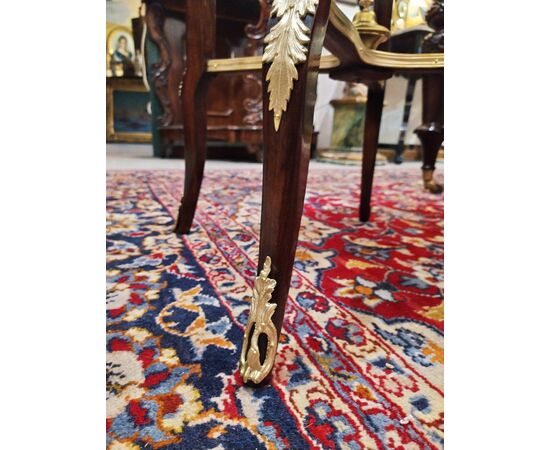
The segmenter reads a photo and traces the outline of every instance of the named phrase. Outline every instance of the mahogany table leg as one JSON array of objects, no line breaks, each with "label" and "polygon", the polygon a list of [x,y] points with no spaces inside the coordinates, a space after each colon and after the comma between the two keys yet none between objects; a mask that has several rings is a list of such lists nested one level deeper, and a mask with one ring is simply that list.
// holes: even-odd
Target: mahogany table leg
[{"label": "mahogany table leg", "polygon": [[[359,214],[359,220],[365,222],[369,220],[371,212],[371,197],[376,158],[385,90],[385,82],[372,79],[368,83],[368,78],[364,78],[366,84],[368,84],[368,97],[366,109],[364,135],[362,169],[360,201]],[[384,1],[374,1],[374,10],[378,24],[390,29],[392,16],[393,2],[384,0]],[[380,44],[377,49],[389,51],[389,40]]]},{"label": "mahogany table leg", "polygon": [[364,222],[368,221],[371,211],[371,197],[379,135],[382,113],[385,89],[385,85],[383,81],[369,83],[368,96],[366,107],[363,147],[362,172],[359,214],[360,221]]},{"label": "mahogany table leg", "polygon": [[433,175],[435,168],[435,164],[438,152],[444,139],[444,80],[443,75],[437,74],[431,74],[423,76],[423,103],[422,108],[423,124],[415,130],[421,142],[423,150],[423,163],[422,167],[424,187],[431,192],[440,194],[443,190],[443,186],[434,182]]},{"label": "mahogany table leg", "polygon": [[405,98],[405,101],[402,119],[399,136],[394,158],[394,163],[399,164],[403,163],[403,156],[405,144],[405,140],[414,96],[415,86],[416,88],[417,77],[411,74],[407,79],[407,86]]},{"label": "mahogany table leg", "polygon": [[207,138],[207,111],[206,98],[210,77],[206,72],[206,61],[214,56],[215,44],[215,12],[216,0],[187,0],[186,65],[183,81],[182,92],[183,121],[185,141],[185,173],[184,192],[179,211],[175,230],[177,234],[189,233],[192,224],[201,187],[206,156]]},{"label": "mahogany table leg", "polygon": [[[270,110],[270,102],[275,98],[271,90],[278,87],[270,84],[266,79],[270,67],[280,68],[281,60],[263,64],[263,126],[264,148],[262,203],[260,247],[258,277],[241,356],[240,367],[244,381],[259,383],[268,379],[274,361],[278,338],[281,330],[292,273],[305,193],[313,127],[313,116],[320,57],[329,12],[330,0],[320,0],[315,15],[307,15],[302,19],[311,32],[306,61],[296,65],[298,79],[293,81],[293,86],[286,110],[280,113],[280,126],[276,129],[274,111]],[[260,272],[267,260],[265,270]]]}]

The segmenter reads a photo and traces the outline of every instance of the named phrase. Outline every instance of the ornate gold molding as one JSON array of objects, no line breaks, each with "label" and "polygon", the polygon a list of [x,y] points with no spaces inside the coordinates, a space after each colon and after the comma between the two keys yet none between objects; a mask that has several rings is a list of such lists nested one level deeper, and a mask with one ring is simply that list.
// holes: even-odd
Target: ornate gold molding
[{"label": "ornate gold molding", "polygon": [[356,28],[336,4],[332,1],[329,18],[329,22],[353,44],[360,59],[366,64],[381,67],[396,69],[435,69],[444,67],[444,53],[438,53],[406,54],[389,52],[366,48]]},{"label": "ornate gold molding", "polygon": [[274,121],[275,131],[279,129],[281,118],[287,106],[293,86],[293,80],[298,80],[298,72],[295,66],[307,60],[307,44],[309,44],[311,31],[302,19],[308,14],[315,14],[319,0],[274,0],[272,4],[271,16],[276,16],[278,22],[271,29],[264,41],[266,45],[262,61],[271,64],[266,77],[268,83],[268,90],[270,94],[269,109],[274,111]]},{"label": "ornate gold molding", "polygon": [[[376,50],[365,50],[362,57],[369,65],[394,69],[416,69],[425,68],[427,69],[444,68],[444,53],[403,54]],[[226,59],[214,59],[208,60],[207,67],[207,72],[212,73],[217,73],[261,71],[262,67],[262,63],[261,56],[252,56],[250,57],[245,57]],[[342,65],[338,58],[332,55],[322,55],[320,63],[320,72],[327,72]]]},{"label": "ornate gold molding", "polygon": [[[258,71],[262,71],[262,56],[250,56],[248,57],[241,57],[226,59],[211,59],[207,61],[207,72],[212,73],[243,72]],[[339,59],[332,55],[322,55],[320,62],[320,71],[327,71],[335,68],[340,65]]]},{"label": "ornate gold molding", "polygon": [[[438,69],[444,67],[444,53],[405,54],[376,50],[365,47],[359,32],[333,1],[331,8],[329,19],[332,25],[348,38],[355,46],[358,56],[365,64],[392,69]],[[260,71],[262,67],[262,56],[251,56],[228,59],[210,59],[207,63],[207,72],[214,73]],[[322,55],[320,63],[320,71],[325,72],[340,66],[340,60],[335,55]],[[288,82],[286,100],[281,102],[285,108],[292,88],[293,80],[298,78],[290,78]],[[270,109],[273,109],[271,103],[274,98],[274,93],[270,90]],[[290,67],[297,73],[294,63]],[[300,3],[305,0],[296,0]],[[264,52],[264,63],[266,57]],[[300,23],[303,23],[300,16]],[[271,79],[270,87],[273,82]],[[290,57],[286,59],[291,61]],[[305,35],[308,40],[309,36]]]},{"label": "ornate gold molding", "polygon": [[[240,360],[240,373],[245,383],[250,380],[257,384],[261,382],[270,372],[274,362],[276,353],[278,339],[276,328],[271,319],[277,305],[269,302],[276,284],[276,280],[268,278],[271,268],[271,258],[268,256],[265,261],[263,268],[259,276],[255,279],[252,302],[244,337],[242,350]],[[262,364],[260,361],[259,338],[263,333],[267,338],[267,347],[265,359]],[[254,328],[252,336],[250,336],[253,326]]]}]

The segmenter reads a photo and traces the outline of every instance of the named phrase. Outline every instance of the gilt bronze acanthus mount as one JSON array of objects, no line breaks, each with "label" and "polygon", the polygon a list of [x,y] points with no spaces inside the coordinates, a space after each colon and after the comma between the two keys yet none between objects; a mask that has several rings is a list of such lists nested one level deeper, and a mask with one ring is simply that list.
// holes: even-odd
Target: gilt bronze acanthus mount
[{"label": "gilt bronze acanthus mount", "polygon": [[282,115],[286,110],[292,89],[294,80],[298,80],[298,72],[295,65],[306,61],[311,31],[302,19],[308,14],[314,14],[319,0],[273,0],[271,15],[277,18],[278,22],[273,26],[264,41],[266,45],[262,61],[271,64],[266,77],[268,83],[269,101],[269,110],[274,112],[274,125],[276,132],[279,128]]}]

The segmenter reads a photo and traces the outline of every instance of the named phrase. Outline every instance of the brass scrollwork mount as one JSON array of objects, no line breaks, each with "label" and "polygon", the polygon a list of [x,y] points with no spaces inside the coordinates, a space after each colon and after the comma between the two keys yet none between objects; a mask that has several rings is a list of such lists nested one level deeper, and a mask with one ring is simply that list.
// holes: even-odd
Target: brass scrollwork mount
[{"label": "brass scrollwork mount", "polygon": [[[240,360],[240,373],[245,383],[251,381],[258,384],[266,378],[272,369],[275,359],[278,340],[277,330],[271,319],[277,305],[269,302],[276,285],[276,281],[268,277],[271,270],[271,258],[268,256],[265,261],[263,268],[259,276],[255,279],[252,302],[244,337],[242,350]],[[267,344],[265,358],[261,361],[260,344],[260,338],[262,335],[266,337]]]}]

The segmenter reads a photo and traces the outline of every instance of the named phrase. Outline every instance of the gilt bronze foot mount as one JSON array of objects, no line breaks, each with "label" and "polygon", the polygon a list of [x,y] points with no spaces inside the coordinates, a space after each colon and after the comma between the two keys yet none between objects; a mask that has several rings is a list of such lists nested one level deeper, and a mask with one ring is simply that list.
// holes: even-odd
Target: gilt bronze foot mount
[{"label": "gilt bronze foot mount", "polygon": [[443,192],[444,188],[442,184],[436,183],[433,176],[434,170],[429,169],[429,170],[424,169],[422,173],[423,177],[424,188],[432,193],[439,194]]},{"label": "gilt bronze foot mount", "polygon": [[276,280],[267,277],[271,270],[271,259],[268,255],[259,276],[255,279],[252,302],[244,337],[240,361],[240,373],[245,383],[251,381],[257,384],[261,383],[270,373],[275,360],[278,339],[277,330],[272,320],[277,305],[269,302],[276,285]]}]

